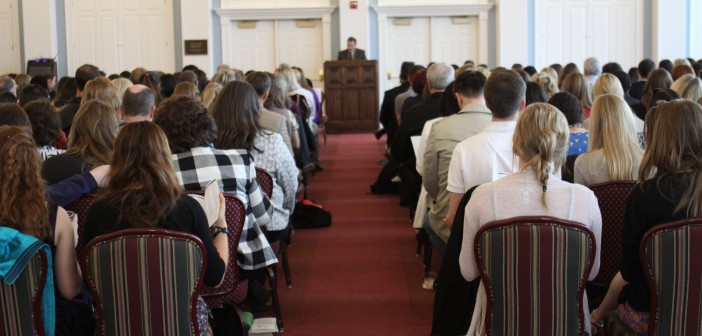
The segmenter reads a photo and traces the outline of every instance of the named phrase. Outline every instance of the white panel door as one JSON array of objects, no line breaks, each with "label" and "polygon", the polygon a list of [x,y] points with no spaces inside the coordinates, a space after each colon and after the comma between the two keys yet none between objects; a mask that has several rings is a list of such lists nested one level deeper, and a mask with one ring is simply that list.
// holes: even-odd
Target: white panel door
[{"label": "white panel door", "polygon": [[536,67],[543,67],[553,63],[565,64],[573,61],[581,68],[585,59],[593,56],[598,58],[602,64],[609,62],[619,62],[625,69],[638,63],[643,50],[642,34],[637,34],[637,30],[642,30],[641,22],[643,18],[639,18],[643,12],[636,0],[536,0]]},{"label": "white panel door", "polygon": [[698,29],[702,26],[702,1],[690,1],[690,22],[688,22],[690,28],[689,30],[690,34],[689,39],[689,54],[688,56],[693,58],[696,60],[702,59],[702,29]]},{"label": "white panel door", "polygon": [[[387,52],[387,60],[386,64],[388,68],[386,70],[391,72],[396,79],[399,75],[402,62],[409,61],[426,66],[431,60],[430,21],[429,17],[415,17],[410,19],[410,25],[395,25],[393,17],[387,20],[386,39],[388,45]],[[393,79],[388,81],[384,87],[387,89],[396,85],[397,80]]]},{"label": "white panel door", "polygon": [[230,55],[232,55],[232,60],[222,60],[226,63],[235,68],[245,71],[251,70],[264,71],[272,71],[276,68],[275,49],[275,21],[257,21],[254,28],[241,28],[235,23],[231,26],[232,31],[230,45]]},{"label": "white panel door", "polygon": [[82,64],[89,63],[97,66],[108,74],[115,73],[141,66],[151,70],[161,70],[172,73],[175,69],[175,57],[173,45],[173,15],[172,2],[153,0],[103,0],[99,1],[85,0],[69,0],[66,4],[67,30],[68,70],[70,74]]},{"label": "white panel door", "polygon": [[[281,20],[277,22],[278,35],[277,54],[277,63],[286,63],[292,66],[296,66],[301,68],[309,79],[314,80],[319,79],[319,71],[323,69],[322,25],[321,20],[310,20],[302,27],[298,27],[296,20]],[[309,21],[315,25],[308,24]]]},{"label": "white panel door", "polygon": [[18,13],[18,5],[17,0],[0,0],[0,50],[2,50],[2,57],[0,57],[0,75],[7,73],[18,73],[21,71],[20,56]]},{"label": "white panel door", "polygon": [[479,40],[478,33],[478,21],[477,17],[467,17],[467,23],[462,20],[456,22],[450,17],[431,17],[431,60],[437,62],[444,62],[450,64],[462,65],[467,60],[472,60],[476,62],[478,58],[478,44]]}]

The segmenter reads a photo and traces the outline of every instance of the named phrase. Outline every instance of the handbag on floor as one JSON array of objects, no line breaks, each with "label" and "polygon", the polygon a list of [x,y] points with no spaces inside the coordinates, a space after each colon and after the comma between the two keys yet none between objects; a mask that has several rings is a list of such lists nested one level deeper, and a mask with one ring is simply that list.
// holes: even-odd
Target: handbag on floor
[{"label": "handbag on floor", "polygon": [[308,200],[304,200],[297,203],[291,217],[291,221],[294,229],[310,229],[327,227],[331,225],[332,221],[332,217],[331,213],[320,205]]}]

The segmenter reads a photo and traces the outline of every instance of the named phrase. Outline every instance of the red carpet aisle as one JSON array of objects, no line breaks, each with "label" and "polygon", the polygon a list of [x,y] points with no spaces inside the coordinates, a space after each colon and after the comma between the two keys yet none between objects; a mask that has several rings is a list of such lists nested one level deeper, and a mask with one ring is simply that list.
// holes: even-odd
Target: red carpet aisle
[{"label": "red carpet aisle", "polygon": [[321,162],[325,170],[311,179],[308,197],[324,205],[333,213],[333,223],[330,228],[311,230],[296,230],[289,252],[294,288],[286,289],[282,271],[279,280],[286,335],[295,336],[340,335],[429,335],[434,291],[421,290],[422,274],[422,260],[414,256],[415,238],[408,217],[408,209],[400,207],[398,195],[387,196],[369,195],[369,188],[382,168],[375,163],[382,155],[384,141],[376,141],[372,134],[330,135],[327,146],[322,149]]}]

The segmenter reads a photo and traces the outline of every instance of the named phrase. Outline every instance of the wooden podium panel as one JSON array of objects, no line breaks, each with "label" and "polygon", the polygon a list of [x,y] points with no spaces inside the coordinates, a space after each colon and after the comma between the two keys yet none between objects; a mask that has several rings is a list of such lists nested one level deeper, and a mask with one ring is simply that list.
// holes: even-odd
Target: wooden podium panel
[{"label": "wooden podium panel", "polygon": [[378,82],[377,61],[327,61],[324,65],[324,78],[325,104],[327,119],[326,126],[329,133],[372,132],[378,128]]}]

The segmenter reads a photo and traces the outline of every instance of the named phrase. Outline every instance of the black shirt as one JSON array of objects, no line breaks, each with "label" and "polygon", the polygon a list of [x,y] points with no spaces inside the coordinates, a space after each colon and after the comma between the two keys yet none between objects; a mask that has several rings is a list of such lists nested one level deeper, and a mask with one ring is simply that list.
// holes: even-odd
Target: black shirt
[{"label": "black shirt", "polygon": [[48,185],[52,185],[74,176],[90,170],[91,168],[88,164],[84,162],[80,155],[70,155],[64,153],[50,157],[43,162],[42,169],[42,177],[47,181]]},{"label": "black shirt", "polygon": [[[214,286],[220,283],[224,274],[225,266],[214,245],[212,236],[209,231],[206,215],[197,201],[186,195],[180,195],[172,212],[168,215],[163,223],[159,223],[157,227],[194,234],[202,241],[206,249],[207,261],[204,283],[209,286]],[[89,210],[85,222],[85,230],[81,242],[83,246],[88,242],[98,236],[132,227],[127,221],[116,222],[119,215],[119,209],[107,205],[100,200],[95,202]]]},{"label": "black shirt", "polygon": [[59,112],[61,119],[61,127],[64,132],[68,135],[75,115],[79,109],[81,103],[82,97],[73,97],[69,102],[60,108]]},{"label": "black shirt", "polygon": [[650,308],[650,295],[648,285],[644,275],[640,259],[640,245],[644,235],[650,229],[658,225],[686,218],[688,213],[686,209],[674,213],[675,208],[691,181],[691,174],[687,173],[670,174],[662,179],[659,184],[660,192],[656,180],[650,180],[636,186],[630,195],[626,208],[622,232],[622,258],[620,270],[623,277],[628,283],[623,289],[619,297],[619,303],[628,302],[633,309],[643,312],[648,312]]}]

